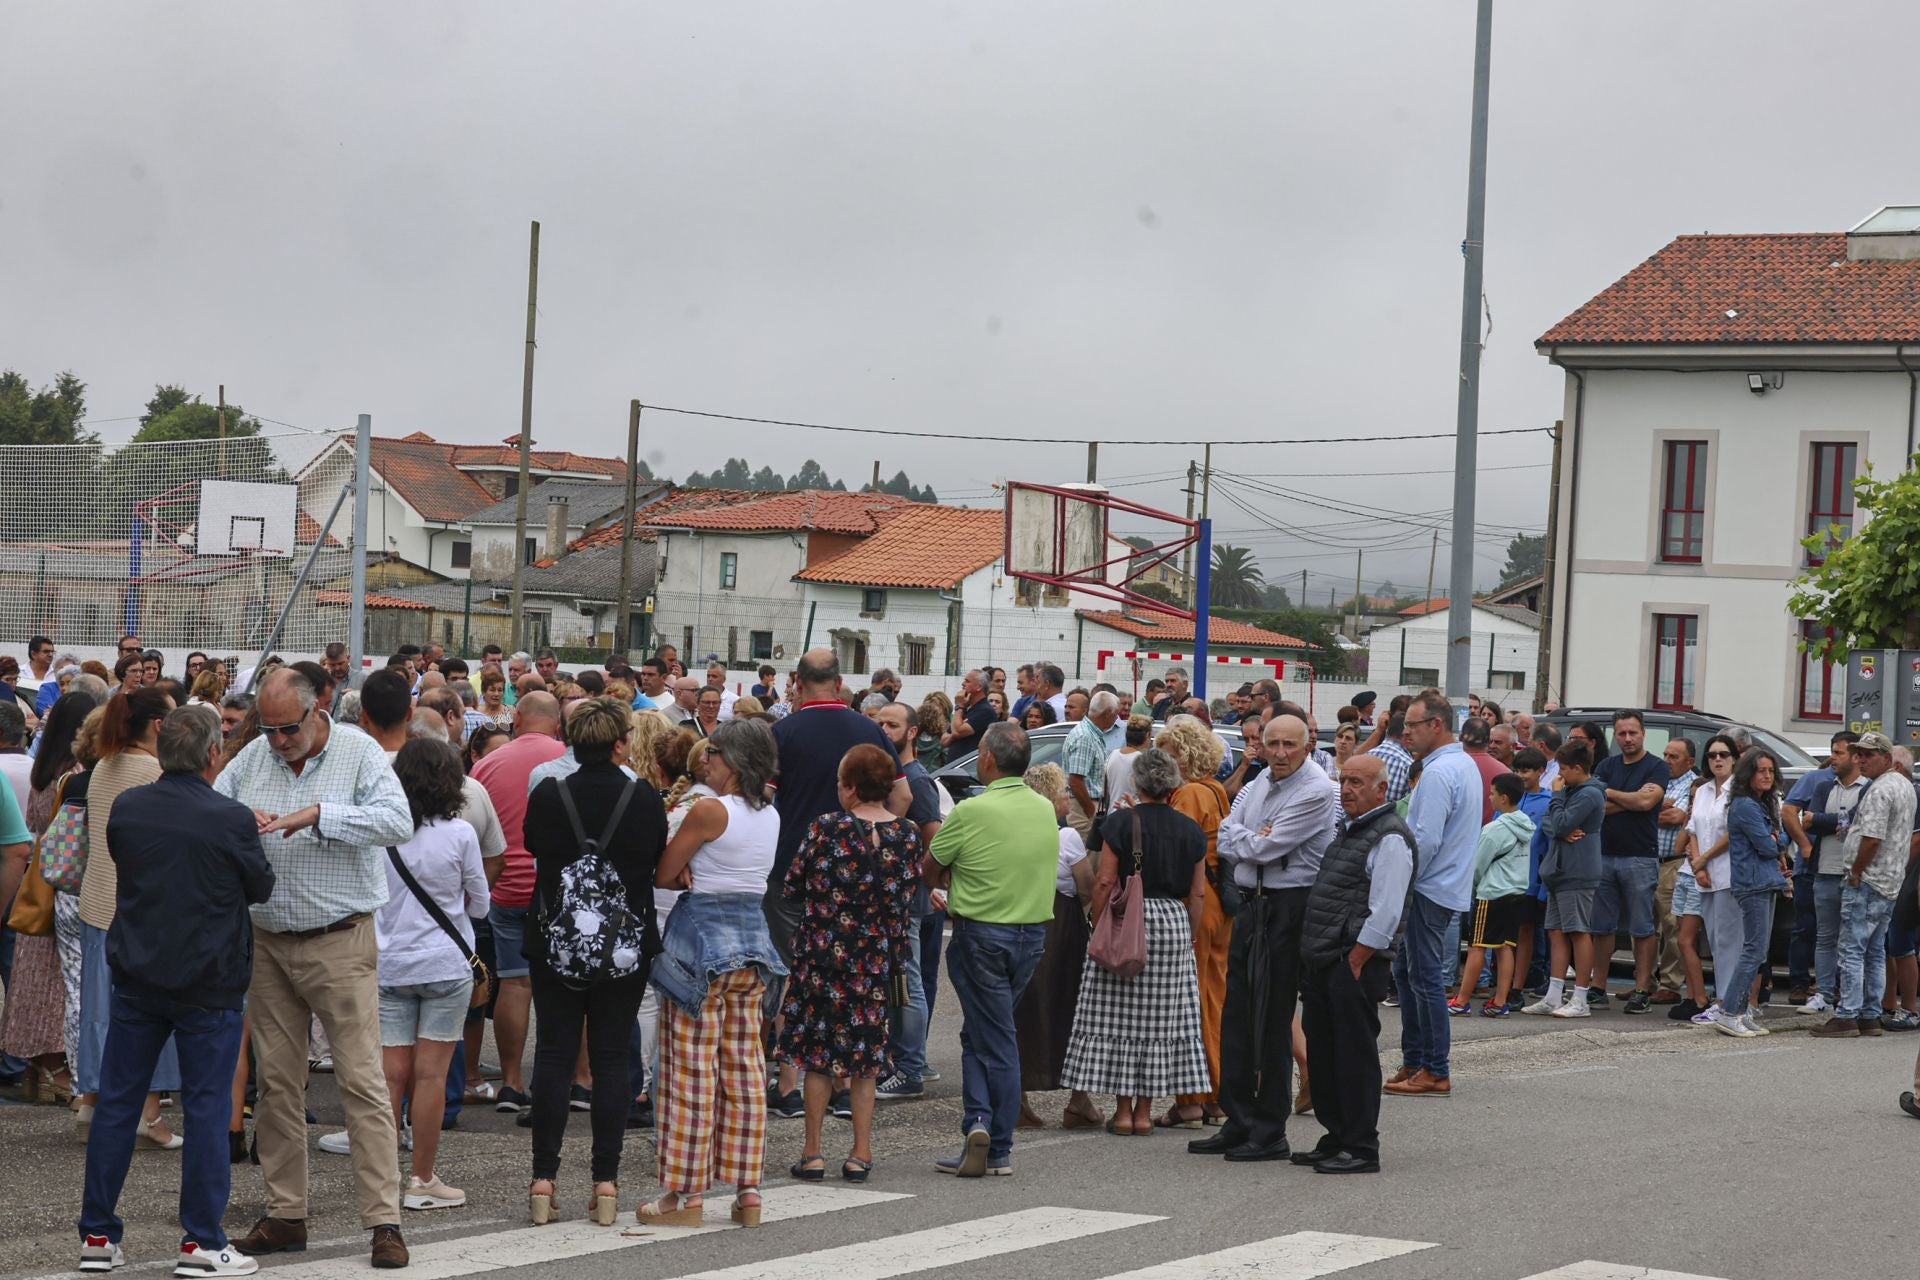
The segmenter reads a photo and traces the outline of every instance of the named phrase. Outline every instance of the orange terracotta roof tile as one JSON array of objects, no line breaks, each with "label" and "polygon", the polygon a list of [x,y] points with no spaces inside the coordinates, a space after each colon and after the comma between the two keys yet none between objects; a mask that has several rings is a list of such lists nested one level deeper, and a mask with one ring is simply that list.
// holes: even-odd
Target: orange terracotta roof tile
[{"label": "orange terracotta roof tile", "polygon": [[656,528],[683,528],[748,532],[815,531],[857,536],[874,534],[881,526],[887,513],[910,504],[908,499],[880,493],[852,493],[830,490],[799,490],[761,496],[756,499],[707,510],[671,513],[663,518],[650,510],[646,514],[647,523]]},{"label": "orange terracotta roof tile", "polygon": [[397,440],[375,437],[371,443],[370,463],[383,480],[425,519],[451,522],[492,504],[496,500],[479,482],[454,466],[451,458],[452,446],[429,440],[406,439]]},{"label": "orange terracotta roof tile", "polygon": [[1687,235],[1679,237],[1543,334],[1535,345],[1822,343],[1899,343],[1920,341],[1920,261],[1848,261],[1845,233],[1769,235]]},{"label": "orange terracotta roof tile", "polygon": [[[430,611],[432,606],[426,603],[399,597],[368,592],[365,598],[366,608]],[[351,600],[350,592],[343,590],[319,590],[314,593],[315,602],[320,605],[347,606]]]},{"label": "orange terracotta roof tile", "polygon": [[881,587],[936,589],[956,587],[970,574],[995,562],[1005,550],[1003,511],[915,504],[888,512],[882,529],[841,555],[795,574],[795,581]]},{"label": "orange terracotta roof tile", "polygon": [[[656,540],[656,534],[647,524],[661,516],[757,500],[765,495],[746,491],[698,488],[673,490],[669,495],[639,509],[639,516],[643,523],[635,531],[635,540],[650,542]],[[625,522],[616,517],[610,524],[589,531],[569,544],[569,550],[578,550],[618,542],[623,538]]]},{"label": "orange terracotta roof tile", "polygon": [[[319,538],[321,529],[319,524],[306,510],[296,508],[295,540],[297,544],[310,546]],[[332,546],[345,545],[338,536],[328,532],[325,545]]]},{"label": "orange terracotta roof tile", "polygon": [[[1088,621],[1130,634],[1141,640],[1192,644],[1196,628],[1191,620],[1155,613],[1127,614],[1101,610],[1077,610],[1078,615]],[[1209,621],[1209,644],[1245,647],[1290,648],[1304,649],[1312,647],[1307,641],[1233,620],[1211,617]]]}]

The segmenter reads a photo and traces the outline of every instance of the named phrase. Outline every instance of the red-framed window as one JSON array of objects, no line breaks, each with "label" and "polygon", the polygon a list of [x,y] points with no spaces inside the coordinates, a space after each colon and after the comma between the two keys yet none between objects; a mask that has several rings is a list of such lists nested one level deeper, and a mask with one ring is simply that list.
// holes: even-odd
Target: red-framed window
[{"label": "red-framed window", "polygon": [[[1803,650],[1799,655],[1798,716],[1804,719],[1835,721],[1843,720],[1844,670],[1839,665],[1823,660],[1814,653]],[[1834,630],[1803,621],[1800,626],[1801,640],[1809,645],[1830,640],[1834,637]]]},{"label": "red-framed window", "polygon": [[[1816,443],[1812,445],[1811,478],[1807,524],[1807,537],[1828,532],[1830,547],[1836,547],[1850,534],[1854,516],[1854,498],[1852,485],[1855,478],[1858,445],[1852,443]],[[1807,554],[1807,565],[1820,565],[1825,557],[1826,552],[1809,550]]]},{"label": "red-framed window", "polygon": [[1700,563],[1703,557],[1707,474],[1707,441],[1667,441],[1664,446],[1664,462],[1659,560],[1670,563]]},{"label": "red-framed window", "polygon": [[1649,702],[1653,708],[1666,710],[1694,710],[1697,666],[1698,615],[1655,614],[1653,618],[1653,685]]}]

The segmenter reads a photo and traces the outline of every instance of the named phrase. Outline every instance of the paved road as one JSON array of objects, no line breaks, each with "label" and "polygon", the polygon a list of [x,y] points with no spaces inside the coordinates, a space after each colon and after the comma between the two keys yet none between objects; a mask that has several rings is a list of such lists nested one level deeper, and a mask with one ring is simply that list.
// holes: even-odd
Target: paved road
[{"label": "paved road", "polygon": [[[439,1280],[589,1257],[597,1273],[623,1280],[694,1276],[839,1280],[912,1274],[1146,1280],[1282,1280],[1350,1273],[1358,1280],[1475,1276],[1492,1280],[1717,1277],[1736,1280],[1896,1272],[1911,1250],[1905,1178],[1920,1129],[1893,1106],[1910,1079],[1920,1036],[1831,1042],[1802,1034],[1810,1019],[1780,1011],[1770,1021],[1793,1031],[1750,1042],[1615,1012],[1573,1026],[1544,1019],[1457,1022],[1456,1095],[1447,1101],[1389,1099],[1383,1116],[1384,1174],[1335,1180],[1287,1165],[1234,1166],[1184,1153],[1185,1131],[1134,1139],[1056,1130],[1021,1137],[1015,1177],[961,1183],[933,1172],[931,1159],[950,1150],[957,1121],[957,1020],[945,1004],[935,1023],[934,1063],[946,1076],[925,1101],[884,1106],[876,1143],[882,1159],[869,1188],[797,1187],[778,1174],[800,1153],[800,1123],[772,1121],[767,1224],[757,1231],[610,1229],[573,1222],[536,1230],[523,1225],[527,1135],[506,1116],[470,1110],[443,1147],[442,1171],[471,1195],[466,1209],[407,1216],[417,1277]],[[69,1273],[82,1156],[65,1116],[48,1108],[0,1107],[0,1279]],[[366,1275],[365,1240],[351,1213],[348,1161],[314,1152],[314,1249],[303,1257],[268,1260],[278,1280],[335,1280]],[[125,1205],[132,1276],[163,1275],[177,1237],[171,1218],[178,1157],[138,1154]],[[258,1171],[237,1169],[230,1227],[243,1229],[263,1206]],[[584,1187],[585,1117],[574,1117],[561,1189],[576,1206]],[[623,1204],[651,1189],[651,1142],[631,1134]],[[331,1080],[321,1075],[311,1088],[314,1107],[330,1125],[341,1115]],[[847,1131],[829,1127],[828,1157],[844,1155]],[[1320,1131],[1304,1117],[1295,1140],[1310,1144]],[[1061,1097],[1047,1097],[1041,1111],[1056,1116]]]}]

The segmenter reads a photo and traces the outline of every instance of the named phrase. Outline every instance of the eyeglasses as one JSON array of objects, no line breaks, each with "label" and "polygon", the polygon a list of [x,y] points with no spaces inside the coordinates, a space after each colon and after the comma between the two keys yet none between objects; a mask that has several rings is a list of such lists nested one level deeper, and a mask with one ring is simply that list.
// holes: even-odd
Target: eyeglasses
[{"label": "eyeglasses", "polygon": [[123,645],[118,648],[121,655],[135,654],[139,654],[143,652],[142,648],[137,645]]},{"label": "eyeglasses", "polygon": [[1434,723],[1443,722],[1444,718],[1435,716],[1414,720],[1406,720],[1404,723],[1405,727],[1410,728],[1415,727],[1429,723]]},{"label": "eyeglasses", "polygon": [[312,709],[308,709],[297,721],[283,725],[261,725],[261,734],[268,736],[274,736],[291,737],[299,731]]},{"label": "eyeglasses", "polygon": [[1733,753],[1724,751],[1708,751],[1704,757],[1710,760],[1715,759],[1733,759]]}]

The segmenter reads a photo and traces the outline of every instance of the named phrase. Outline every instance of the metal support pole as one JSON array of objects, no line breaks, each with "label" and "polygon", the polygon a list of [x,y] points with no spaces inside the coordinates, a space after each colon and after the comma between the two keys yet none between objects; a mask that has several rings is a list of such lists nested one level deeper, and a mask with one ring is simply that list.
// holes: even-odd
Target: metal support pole
[{"label": "metal support pole", "polygon": [[525,546],[532,435],[531,422],[536,341],[537,285],[540,224],[535,220],[531,225],[528,296],[519,449],[519,464],[510,602],[510,651],[520,651],[524,646],[524,625],[523,621]]},{"label": "metal support pole", "polygon": [[471,628],[473,581],[471,572],[465,582],[462,631],[460,650],[460,656],[464,659],[471,655]]},{"label": "metal support pole", "polygon": [[1361,593],[1362,573],[1364,550],[1356,550],[1356,572],[1353,602],[1352,627],[1351,637],[1357,641],[1359,634],[1361,610]]},{"label": "metal support pole", "polygon": [[1465,259],[1461,317],[1461,338],[1450,572],[1446,692],[1450,699],[1464,699],[1469,691],[1471,664],[1475,494],[1484,253],[1485,200],[1490,67],[1492,0],[1479,0],[1477,9],[1466,235],[1461,248]]},{"label": "metal support pole", "polygon": [[637,398],[630,401],[628,432],[627,472],[624,502],[619,585],[614,647],[623,657],[632,649],[631,623],[632,603],[632,565],[635,525],[637,521],[637,452],[642,404]]},{"label": "metal support pole", "polygon": [[[370,457],[371,415],[361,414],[357,419],[355,438],[354,509],[352,520],[352,556],[350,566],[349,635],[348,639],[350,663],[348,685],[357,689],[362,681],[366,636],[365,602],[370,500]],[[324,535],[315,541],[317,546],[324,542]]]},{"label": "metal support pole", "polygon": [[1198,523],[1197,607],[1194,616],[1195,635],[1193,656],[1194,670],[1191,685],[1195,696],[1206,702],[1209,665],[1209,636],[1210,618],[1207,604],[1210,587],[1212,540],[1211,519],[1201,518]]},{"label": "metal support pole", "polygon": [[262,648],[259,661],[255,663],[252,674],[253,678],[241,692],[254,692],[260,666],[273,651],[298,600],[299,595],[322,551],[336,519],[349,494],[353,492],[353,485],[343,485],[316,539],[313,547],[295,579]]},{"label": "metal support pole", "polygon": [[[1190,609],[1195,609],[1194,544],[1190,542],[1183,553],[1183,604]],[[1189,522],[1193,521],[1196,493],[1197,465],[1190,460],[1187,476],[1187,488],[1186,517]]]},{"label": "metal support pole", "polygon": [[1098,459],[1098,441],[1089,441],[1087,448],[1087,471],[1086,482],[1091,485],[1097,483]]}]

